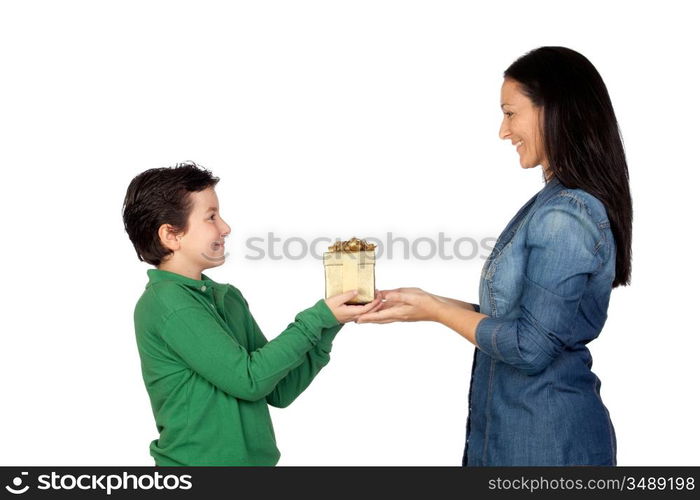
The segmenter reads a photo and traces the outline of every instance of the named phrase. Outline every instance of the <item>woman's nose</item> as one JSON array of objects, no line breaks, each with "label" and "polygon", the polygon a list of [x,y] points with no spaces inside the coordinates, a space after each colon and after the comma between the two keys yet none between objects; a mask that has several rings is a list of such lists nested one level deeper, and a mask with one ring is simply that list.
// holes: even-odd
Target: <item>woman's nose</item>
[{"label": "woman's nose", "polygon": [[499,138],[506,140],[507,138],[510,133],[506,123],[505,119],[504,119],[501,124],[499,131]]}]

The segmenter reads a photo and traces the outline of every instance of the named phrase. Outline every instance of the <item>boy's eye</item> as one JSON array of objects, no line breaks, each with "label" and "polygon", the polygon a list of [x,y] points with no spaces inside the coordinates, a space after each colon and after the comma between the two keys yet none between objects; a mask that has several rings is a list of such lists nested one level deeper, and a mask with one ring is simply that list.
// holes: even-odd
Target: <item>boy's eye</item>
[{"label": "boy's eye", "polygon": [[213,214],[208,218],[211,220],[213,220],[215,218],[215,214]]}]

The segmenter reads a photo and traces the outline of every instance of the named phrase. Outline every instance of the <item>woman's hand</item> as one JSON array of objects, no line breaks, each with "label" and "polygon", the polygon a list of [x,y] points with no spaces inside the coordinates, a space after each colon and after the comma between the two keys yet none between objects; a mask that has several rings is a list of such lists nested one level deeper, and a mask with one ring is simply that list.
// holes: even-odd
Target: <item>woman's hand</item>
[{"label": "woman's hand", "polygon": [[351,321],[355,321],[363,314],[372,312],[381,307],[381,301],[382,299],[381,292],[375,290],[375,300],[365,305],[350,305],[346,303],[358,294],[356,290],[329,297],[330,298],[324,300],[337,320],[341,323],[346,323]]},{"label": "woman's hand", "polygon": [[439,307],[445,304],[445,301],[419,288],[400,288],[392,290],[382,291],[378,293],[384,300],[377,309],[363,314],[355,321],[359,323],[389,323],[397,321],[409,322],[418,321],[437,321]]}]

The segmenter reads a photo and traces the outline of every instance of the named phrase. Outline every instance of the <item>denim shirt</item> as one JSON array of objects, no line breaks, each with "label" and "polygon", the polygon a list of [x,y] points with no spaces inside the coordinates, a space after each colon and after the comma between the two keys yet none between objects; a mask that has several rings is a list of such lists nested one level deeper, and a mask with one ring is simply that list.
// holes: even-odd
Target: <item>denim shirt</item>
[{"label": "denim shirt", "polygon": [[505,228],[484,265],[479,286],[480,312],[487,315],[476,327],[476,344],[469,394],[469,414],[463,466],[612,465],[616,464],[616,438],[609,414],[600,397],[600,379],[591,371],[592,359],[586,344],[598,336],[604,325],[615,272],[615,244],[604,204],[584,190],[566,188],[554,178],[523,206]]}]

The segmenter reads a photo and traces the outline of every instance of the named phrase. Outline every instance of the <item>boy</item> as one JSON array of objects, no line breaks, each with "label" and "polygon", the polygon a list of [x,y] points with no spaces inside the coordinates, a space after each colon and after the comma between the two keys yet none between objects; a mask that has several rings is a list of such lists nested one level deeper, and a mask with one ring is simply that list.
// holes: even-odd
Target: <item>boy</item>
[{"label": "boy", "polygon": [[246,300],[235,286],[215,282],[201,272],[205,269],[220,266],[225,260],[225,238],[231,230],[221,217],[215,187],[220,180],[191,162],[171,168],[150,169],[136,176],[129,185],[123,205],[123,222],[139,259],[157,267],[147,271],[149,281],[134,310],[135,329],[143,376],[160,437],[150,443],[150,452],[157,466],[216,465],[276,465],[279,455],[267,404],[284,408],[303,392],[323,366],[327,365],[333,339],[344,324],[375,308],[381,299],[364,306],[345,305],[355,294],[351,292],[320,300],[313,306],[299,313],[287,329],[270,342],[265,338],[251,314]]}]

